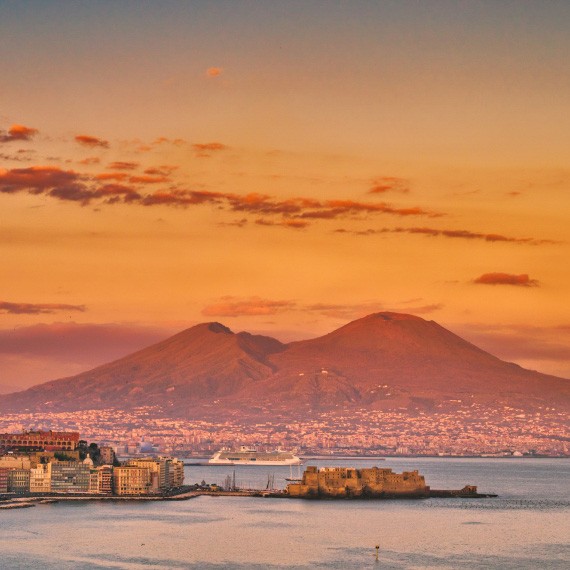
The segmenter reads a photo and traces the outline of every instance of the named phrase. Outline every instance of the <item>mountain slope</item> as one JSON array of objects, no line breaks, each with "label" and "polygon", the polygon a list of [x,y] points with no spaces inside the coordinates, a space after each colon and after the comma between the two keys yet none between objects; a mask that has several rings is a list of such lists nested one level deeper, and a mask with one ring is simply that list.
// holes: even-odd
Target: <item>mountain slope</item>
[{"label": "mountain slope", "polygon": [[70,378],[50,382],[1,398],[0,411],[40,410],[70,410],[115,407],[125,409],[147,405],[160,405],[173,415],[215,415],[221,418],[228,414],[254,415],[263,411],[293,416],[308,412],[355,408],[376,409],[432,409],[450,402],[475,403],[500,402],[532,409],[554,404],[570,409],[570,381],[526,370],[501,360],[467,342],[434,322],[413,316],[394,313],[377,313],[355,321],[319,338],[285,344],[269,337],[234,332],[219,323],[205,323],[182,332],[164,341],[116,361]]},{"label": "mountain slope", "polygon": [[116,407],[130,408],[138,406],[162,404],[171,400],[191,403],[235,393],[245,385],[262,379],[272,372],[271,364],[266,361],[269,354],[283,349],[283,345],[275,339],[243,333],[235,334],[219,323],[205,323],[182,332],[166,340],[121,359],[70,378],[52,381],[3,398],[0,409],[61,409],[65,410]]}]

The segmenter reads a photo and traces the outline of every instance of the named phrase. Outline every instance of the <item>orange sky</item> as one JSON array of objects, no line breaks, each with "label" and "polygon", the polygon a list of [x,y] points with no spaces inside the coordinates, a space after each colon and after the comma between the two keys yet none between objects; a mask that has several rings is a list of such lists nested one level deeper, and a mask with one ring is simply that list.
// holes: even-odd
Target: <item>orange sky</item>
[{"label": "orange sky", "polygon": [[[323,334],[353,319],[378,310],[409,312],[435,321],[499,356],[539,370],[570,377],[570,228],[569,219],[570,79],[567,69],[569,6],[565,3],[458,3],[437,1],[418,6],[416,2],[335,4],[325,3],[171,3],[165,11],[126,2],[118,6],[29,3],[0,7],[0,105],[0,385],[20,386],[79,371],[111,357],[110,344],[128,350],[204,320],[219,320],[235,330],[259,331],[287,340]],[[58,322],[77,332],[100,331],[70,351],[55,355],[41,348],[50,339],[66,339]]]}]

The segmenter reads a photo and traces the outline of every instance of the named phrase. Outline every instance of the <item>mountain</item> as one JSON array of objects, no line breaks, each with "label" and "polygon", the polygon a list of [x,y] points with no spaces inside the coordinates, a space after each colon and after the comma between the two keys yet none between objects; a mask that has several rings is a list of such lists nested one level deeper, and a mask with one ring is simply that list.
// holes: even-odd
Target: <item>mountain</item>
[{"label": "mountain", "polygon": [[549,405],[570,409],[570,381],[530,371],[503,361],[480,349],[435,323],[410,315],[382,312],[354,321],[322,337],[284,344],[273,338],[241,332],[236,334],[220,323],[200,324],[159,343],[118,360],[73,377],[48,382],[1,398],[0,409],[5,412],[75,410],[114,407],[124,409],[148,405],[161,405],[170,415],[199,417],[252,416],[270,411],[281,416],[299,417],[310,411],[348,410],[352,408],[426,410],[458,403],[500,403],[530,410]]}]

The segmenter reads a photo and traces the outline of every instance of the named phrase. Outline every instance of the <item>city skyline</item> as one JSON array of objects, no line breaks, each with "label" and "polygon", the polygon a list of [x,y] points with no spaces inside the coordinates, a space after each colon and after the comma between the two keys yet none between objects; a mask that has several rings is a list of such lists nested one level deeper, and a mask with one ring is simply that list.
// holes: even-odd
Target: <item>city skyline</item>
[{"label": "city skyline", "polygon": [[570,7],[564,2],[461,3],[436,1],[419,5],[413,2],[304,3],[198,2],[153,5],[56,2],[0,3],[0,76],[0,237],[2,288],[0,295],[0,393],[80,372],[153,343],[200,322],[219,321],[236,331],[261,332],[285,341],[316,337],[364,315],[388,309],[433,320],[500,358],[546,373],[570,377],[570,317],[567,301],[570,289],[568,209],[569,79],[566,62]]}]

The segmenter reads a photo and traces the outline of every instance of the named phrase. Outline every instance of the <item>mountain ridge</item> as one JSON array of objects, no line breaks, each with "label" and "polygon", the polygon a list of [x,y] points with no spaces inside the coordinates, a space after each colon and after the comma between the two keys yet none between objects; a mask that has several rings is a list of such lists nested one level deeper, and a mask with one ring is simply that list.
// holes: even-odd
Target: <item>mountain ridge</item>
[{"label": "mountain ridge", "polygon": [[0,407],[1,411],[68,411],[81,409],[112,408],[129,409],[146,405],[164,406],[172,416],[247,414],[266,408],[291,417],[306,411],[335,411],[352,408],[389,409],[433,409],[451,401],[480,403],[495,401],[535,409],[555,403],[570,410],[570,381],[524,369],[515,364],[505,362],[456,335],[435,322],[402,313],[379,312],[348,323],[322,336],[308,340],[283,343],[272,337],[241,332],[236,333],[219,322],[200,323],[151,346],[75,376],[54,380],[2,397]]}]

